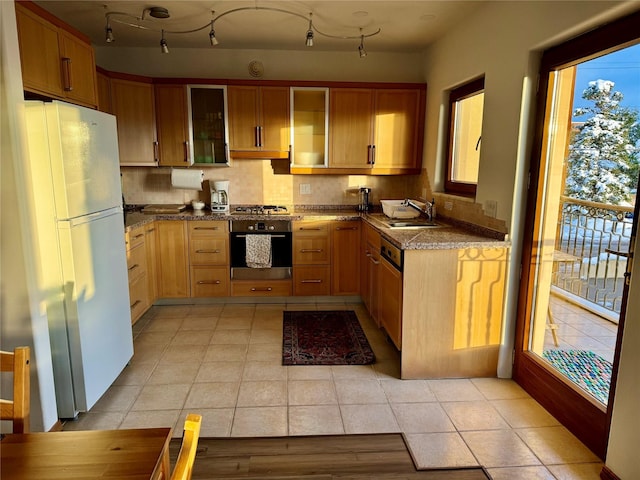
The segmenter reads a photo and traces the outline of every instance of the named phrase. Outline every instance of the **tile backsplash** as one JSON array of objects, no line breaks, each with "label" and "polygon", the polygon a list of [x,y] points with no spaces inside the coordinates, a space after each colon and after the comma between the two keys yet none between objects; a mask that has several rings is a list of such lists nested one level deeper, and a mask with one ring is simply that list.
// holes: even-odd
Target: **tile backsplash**
[{"label": "tile backsplash", "polygon": [[[230,167],[204,168],[203,191],[172,188],[171,183],[171,168],[127,167],[121,168],[124,198],[127,204],[160,204],[189,203],[196,198],[208,202],[208,180],[230,180],[229,197],[231,204],[331,205],[357,205],[359,201],[358,189],[361,185],[372,188],[372,203],[379,204],[380,199],[396,199],[416,196],[416,175],[388,176],[342,175],[302,175],[274,174],[270,161],[260,160],[235,160]],[[301,186],[309,193],[301,195]]]}]

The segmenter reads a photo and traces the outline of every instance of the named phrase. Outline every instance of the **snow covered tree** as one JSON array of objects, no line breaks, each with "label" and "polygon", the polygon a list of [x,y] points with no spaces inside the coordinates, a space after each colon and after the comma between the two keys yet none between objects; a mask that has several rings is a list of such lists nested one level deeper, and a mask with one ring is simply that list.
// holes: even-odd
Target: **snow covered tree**
[{"label": "snow covered tree", "polygon": [[574,117],[590,115],[573,133],[569,148],[567,177],[565,188],[566,195],[574,198],[616,205],[629,201],[636,188],[640,169],[637,146],[640,139],[640,126],[638,122],[638,113],[620,105],[624,94],[613,90],[615,83],[608,80],[590,81],[587,89],[583,91],[582,98],[593,102],[593,106],[575,109]]}]

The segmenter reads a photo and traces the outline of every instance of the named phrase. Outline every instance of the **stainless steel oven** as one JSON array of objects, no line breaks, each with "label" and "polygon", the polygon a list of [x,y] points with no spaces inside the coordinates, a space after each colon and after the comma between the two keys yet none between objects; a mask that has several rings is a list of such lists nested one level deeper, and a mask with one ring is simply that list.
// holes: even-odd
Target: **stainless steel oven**
[{"label": "stainless steel oven", "polygon": [[[232,220],[230,231],[231,275],[231,280],[261,280],[290,279],[292,275],[292,236],[290,220],[281,219],[275,220],[266,218],[262,220]],[[252,268],[247,266],[246,253],[246,241],[247,235],[269,235],[271,246],[271,268]]]}]

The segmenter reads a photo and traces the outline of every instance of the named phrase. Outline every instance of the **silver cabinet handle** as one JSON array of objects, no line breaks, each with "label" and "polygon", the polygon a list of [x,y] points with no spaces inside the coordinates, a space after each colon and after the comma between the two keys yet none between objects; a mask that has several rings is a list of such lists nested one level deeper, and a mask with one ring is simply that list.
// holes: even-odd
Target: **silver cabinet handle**
[{"label": "silver cabinet handle", "polygon": [[144,237],[144,234],[139,234],[135,236],[134,235],[134,240],[139,238]]},{"label": "silver cabinet handle", "polygon": [[221,228],[219,227],[194,227],[194,230],[218,230]]},{"label": "silver cabinet handle", "polygon": [[139,267],[139,264],[134,264],[134,265],[128,268],[129,273],[130,272]]},{"label": "silver cabinet handle", "polygon": [[130,309],[133,310],[137,305],[141,303],[141,300],[137,300],[132,304],[130,305]]},{"label": "silver cabinet handle", "polygon": [[183,143],[184,147],[184,161],[187,163],[189,163],[189,143],[188,141],[184,141]]},{"label": "silver cabinet handle", "polygon": [[320,279],[311,279],[307,280],[301,280],[301,283],[309,283],[318,284],[322,283],[322,280]]},{"label": "silver cabinet handle", "polygon": [[299,230],[302,231],[319,231],[322,229],[319,227],[299,227]]},{"label": "silver cabinet handle", "polygon": [[358,227],[336,227],[336,230],[358,230]]},{"label": "silver cabinet handle", "polygon": [[211,284],[218,285],[222,282],[220,280],[216,280],[210,281],[201,280],[196,283],[200,285],[207,284]]},{"label": "silver cabinet handle", "polygon": [[213,253],[215,254],[220,253],[222,252],[218,249],[200,249],[196,250],[196,253]]},{"label": "silver cabinet handle", "polygon": [[319,253],[323,252],[323,249],[301,249],[300,252],[303,253]]},{"label": "silver cabinet handle", "polygon": [[154,153],[154,162],[159,163],[159,143],[158,141],[154,141],[153,143]]},{"label": "silver cabinet handle", "polygon": [[373,144],[371,149],[372,153],[371,160],[371,165],[373,165],[375,164],[376,156],[376,146],[374,145]]},{"label": "silver cabinet handle", "polygon": [[266,292],[270,292],[272,291],[272,287],[261,288],[253,287],[249,290],[253,292],[259,292],[261,291]]}]

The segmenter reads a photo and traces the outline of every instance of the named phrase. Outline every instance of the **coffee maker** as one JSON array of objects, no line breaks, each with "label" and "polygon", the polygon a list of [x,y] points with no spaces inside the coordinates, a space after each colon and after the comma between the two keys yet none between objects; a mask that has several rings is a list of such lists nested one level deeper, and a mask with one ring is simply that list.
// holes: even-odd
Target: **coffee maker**
[{"label": "coffee maker", "polygon": [[210,181],[210,187],[211,203],[210,207],[212,212],[222,212],[224,213],[229,212],[229,200],[228,195],[229,185],[229,181]]},{"label": "coffee maker", "polygon": [[359,200],[358,211],[366,212],[371,210],[370,198],[371,194],[371,188],[367,187],[360,187],[359,192]]}]

